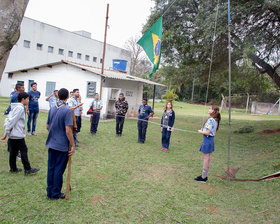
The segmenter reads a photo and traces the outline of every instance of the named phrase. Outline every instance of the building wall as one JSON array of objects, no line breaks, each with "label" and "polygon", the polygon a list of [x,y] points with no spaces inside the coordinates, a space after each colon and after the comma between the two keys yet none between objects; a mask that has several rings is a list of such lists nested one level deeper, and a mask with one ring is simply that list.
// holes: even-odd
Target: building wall
[{"label": "building wall", "polygon": [[[79,34],[65,30],[28,18],[24,17],[21,27],[21,34],[17,43],[11,51],[0,85],[0,96],[8,96],[12,88],[7,82],[8,76],[7,72],[41,65],[59,61],[62,60],[68,60],[83,64],[87,64],[92,66],[101,67],[100,59],[102,58],[103,50],[103,43],[99,41],[86,37],[82,36],[83,30]],[[121,48],[107,44],[106,47],[105,68],[112,68],[114,59],[128,60],[128,65],[126,71],[129,71],[130,65],[130,57],[129,52]],[[30,41],[30,47],[24,47],[24,40]],[[49,54],[48,49],[49,46],[53,47],[53,52]],[[42,50],[37,49],[37,44],[42,44]],[[73,57],[68,56],[68,51],[73,51]],[[58,53],[59,49],[63,49],[63,56]],[[77,53],[81,53],[81,59],[77,58]],[[89,55],[89,60],[86,60],[86,55]],[[96,57],[96,62],[93,61],[93,57]]]},{"label": "building wall", "polygon": [[[46,82],[55,82],[56,84],[55,89],[66,88],[70,91],[75,88],[79,88],[82,99],[83,104],[83,116],[86,116],[86,113],[90,106],[94,98],[87,98],[87,84],[89,81],[96,82],[96,92],[100,93],[100,88],[101,76],[81,69],[67,64],[60,64],[58,65],[54,65],[52,68],[46,67],[39,68],[39,70],[34,69],[27,72],[20,72],[14,73],[12,78],[8,79],[11,86],[15,86],[18,81],[24,81],[24,85],[27,92],[28,88],[29,80],[34,80],[38,86],[38,90],[41,94],[39,101],[39,108],[45,110],[49,110],[49,103],[45,101],[46,97]],[[124,93],[129,104],[129,111],[128,116],[133,116],[137,114],[137,110],[141,102],[143,90],[143,84],[138,82],[118,80],[116,79],[106,79],[103,84],[102,93],[102,101],[104,106],[101,113],[101,118],[106,118],[108,109],[110,105],[109,99],[112,99],[111,95],[112,89],[119,89],[118,93],[122,92]],[[115,101],[110,101],[112,105]],[[115,95],[117,100],[118,95],[119,94]]]}]

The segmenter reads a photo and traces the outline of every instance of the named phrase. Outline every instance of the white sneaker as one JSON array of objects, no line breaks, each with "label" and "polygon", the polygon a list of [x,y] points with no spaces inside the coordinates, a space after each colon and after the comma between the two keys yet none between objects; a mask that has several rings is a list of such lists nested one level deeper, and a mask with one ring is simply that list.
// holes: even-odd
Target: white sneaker
[{"label": "white sneaker", "polygon": [[20,158],[22,157],[18,156],[15,158],[19,161],[22,159]]},{"label": "white sneaker", "polygon": [[31,135],[37,136],[37,135],[35,131],[31,133],[33,134]]},{"label": "white sneaker", "polygon": [[30,136],[32,135],[31,132],[28,132],[27,135]]}]

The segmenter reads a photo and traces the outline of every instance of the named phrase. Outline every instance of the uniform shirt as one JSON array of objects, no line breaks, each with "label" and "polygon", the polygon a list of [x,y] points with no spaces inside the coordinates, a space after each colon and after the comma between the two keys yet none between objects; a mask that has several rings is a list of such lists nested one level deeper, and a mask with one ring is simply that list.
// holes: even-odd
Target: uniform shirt
[{"label": "uniform shirt", "polygon": [[103,107],[102,101],[100,100],[96,101],[95,98],[92,103],[93,107],[95,113],[100,113],[100,110],[95,109],[97,108]]},{"label": "uniform shirt", "polygon": [[55,96],[51,96],[48,100],[50,109],[53,107],[55,107],[57,102],[59,101]]},{"label": "uniform shirt", "polygon": [[39,112],[39,105],[38,101],[40,97],[40,93],[39,91],[33,92],[32,90],[27,93],[30,95],[29,98],[29,105],[28,107],[29,111]]},{"label": "uniform shirt", "polygon": [[49,126],[49,132],[48,137],[46,143],[46,147],[56,150],[66,152],[69,150],[69,142],[66,133],[66,126],[72,126],[73,124],[72,114],[72,110],[65,105],[66,104],[59,101],[56,107],[54,107],[49,110],[47,123]]},{"label": "uniform shirt", "polygon": [[213,136],[213,138],[216,134],[217,127],[218,125],[217,121],[213,118],[209,118],[205,124],[203,130],[204,132],[208,130],[210,130],[210,135],[208,136]]},{"label": "uniform shirt", "polygon": [[[75,107],[79,104],[79,100],[74,97],[71,97],[67,102],[68,106],[71,107]],[[80,116],[80,107],[77,107],[74,111],[75,116]]]},{"label": "uniform shirt", "polygon": [[149,114],[153,112],[152,108],[148,105],[142,106],[144,105],[140,105],[138,112],[139,114],[138,118],[141,119],[142,119],[148,120],[148,116],[151,115]]},{"label": "uniform shirt", "polygon": [[16,92],[12,95],[11,93],[11,103],[15,103],[18,102],[18,93]]}]

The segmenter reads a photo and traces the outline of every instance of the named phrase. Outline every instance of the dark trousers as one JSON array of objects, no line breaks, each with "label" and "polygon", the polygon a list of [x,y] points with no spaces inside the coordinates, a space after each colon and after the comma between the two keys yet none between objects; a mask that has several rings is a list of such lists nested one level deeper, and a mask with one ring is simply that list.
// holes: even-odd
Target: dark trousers
[{"label": "dark trousers", "polygon": [[148,125],[148,121],[149,120],[145,121],[138,120],[137,127],[138,125],[138,142],[140,142],[144,143],[146,138],[146,132]]},{"label": "dark trousers", "polygon": [[123,115],[117,115],[116,120],[116,134],[122,134],[123,128],[123,126],[125,118]]},{"label": "dark trousers", "polygon": [[21,160],[25,170],[30,170],[31,168],[28,158],[28,149],[25,143],[25,140],[23,139],[9,139],[10,145],[10,155],[9,159],[10,169],[12,171],[17,171],[16,158],[17,157],[19,150],[21,154]]},{"label": "dark trousers", "polygon": [[31,121],[32,123],[32,132],[35,132],[37,119],[39,112],[30,111],[28,116],[27,127],[29,133],[31,130]]},{"label": "dark trousers", "polygon": [[93,115],[91,121],[91,133],[96,133],[97,131],[99,121],[100,117],[100,113],[96,113],[94,114]]},{"label": "dark trousers", "polygon": [[68,152],[64,152],[52,149],[49,148],[48,153],[48,163],[47,184],[47,197],[52,198],[57,198],[60,196],[63,182],[63,174],[66,168],[68,160]]},{"label": "dark trousers", "polygon": [[171,131],[168,131],[167,128],[163,128],[162,135],[162,146],[163,148],[167,148],[167,149],[169,148],[171,133]]},{"label": "dark trousers", "polygon": [[82,125],[82,121],[81,116],[75,116],[76,120],[77,128],[77,133],[79,133]]}]

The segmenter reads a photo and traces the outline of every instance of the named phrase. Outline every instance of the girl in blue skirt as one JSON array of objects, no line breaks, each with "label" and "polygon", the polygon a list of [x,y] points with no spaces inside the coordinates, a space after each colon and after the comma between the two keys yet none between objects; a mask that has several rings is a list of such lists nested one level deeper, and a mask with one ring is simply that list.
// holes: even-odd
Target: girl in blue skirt
[{"label": "girl in blue skirt", "polygon": [[219,112],[219,107],[212,105],[209,109],[208,114],[210,115],[209,117],[205,122],[202,129],[197,131],[202,134],[203,134],[203,142],[199,150],[199,151],[203,153],[203,166],[202,175],[195,178],[194,180],[199,182],[203,182],[206,183],[208,178],[207,177],[210,166],[210,157],[212,152],[214,152],[214,137],[216,133],[216,132],[219,128],[220,120],[221,120],[221,116]]}]

